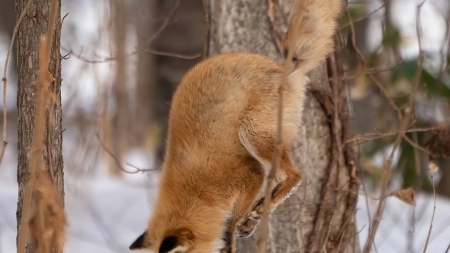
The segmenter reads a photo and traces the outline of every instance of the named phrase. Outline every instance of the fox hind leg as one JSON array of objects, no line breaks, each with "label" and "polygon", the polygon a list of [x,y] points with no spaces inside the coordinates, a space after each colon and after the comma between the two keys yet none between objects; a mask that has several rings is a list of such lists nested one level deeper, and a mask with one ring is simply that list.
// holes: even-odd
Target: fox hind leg
[{"label": "fox hind leg", "polygon": [[[301,181],[301,174],[299,170],[292,161],[289,156],[286,148],[283,148],[276,178],[277,184],[272,190],[272,194],[270,203],[269,212],[271,212],[285,199],[294,191]],[[241,143],[254,158],[259,161],[266,171],[266,175],[268,175],[270,168],[270,164],[274,150],[274,139],[271,135],[263,133],[254,133],[255,127],[249,128],[241,127],[239,134],[239,138]],[[253,233],[263,214],[263,208],[264,198],[262,198],[256,202],[252,209],[237,226],[236,230],[238,235],[242,237],[248,237]]]}]

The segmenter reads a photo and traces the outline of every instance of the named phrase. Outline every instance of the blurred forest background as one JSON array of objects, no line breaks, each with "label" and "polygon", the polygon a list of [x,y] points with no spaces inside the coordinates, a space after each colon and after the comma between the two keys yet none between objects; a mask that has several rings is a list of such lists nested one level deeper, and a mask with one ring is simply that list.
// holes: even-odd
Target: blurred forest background
[{"label": "blurred forest background", "polygon": [[[159,174],[158,165],[163,155],[168,113],[172,94],[185,72],[204,57],[207,47],[208,26],[203,0],[130,0],[126,1],[100,0],[61,0],[63,21],[61,39],[62,74],[63,146],[66,207],[69,224],[67,232],[67,252],[127,252],[128,244],[144,229],[154,198]],[[446,0],[426,0],[420,8],[422,1],[406,0],[359,0],[349,2],[348,10],[341,17],[339,30],[346,43],[342,50],[352,138],[347,141],[354,143],[358,151],[358,167],[362,183],[359,196],[356,224],[361,246],[366,241],[369,226],[377,206],[377,197],[384,186],[386,160],[393,153],[391,179],[388,184],[389,189],[414,189],[416,193],[415,208],[393,198],[386,201],[385,212],[373,248],[379,252],[422,252],[434,214],[434,224],[428,247],[429,252],[447,252],[450,245],[450,62],[450,3]],[[7,148],[0,166],[0,252],[14,252],[16,239],[15,211],[17,199],[17,82],[15,50],[7,72]],[[0,0],[0,70],[2,74],[16,19],[14,0]],[[399,129],[405,129],[398,147],[395,142]],[[405,115],[411,115],[407,126],[403,126]],[[259,38],[270,43],[271,38]],[[433,167],[439,170],[430,170],[430,159]],[[134,173],[138,170],[150,170],[146,172]],[[404,111],[413,107],[413,113]]]}]

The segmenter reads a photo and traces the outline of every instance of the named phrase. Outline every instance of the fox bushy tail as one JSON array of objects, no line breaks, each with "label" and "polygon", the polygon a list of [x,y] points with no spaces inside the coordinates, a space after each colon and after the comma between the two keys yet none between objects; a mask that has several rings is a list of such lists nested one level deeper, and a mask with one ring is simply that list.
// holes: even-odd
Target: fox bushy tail
[{"label": "fox bushy tail", "polygon": [[336,30],[337,24],[337,19],[343,8],[345,0],[296,0],[293,5],[288,30],[284,38],[283,43],[285,53],[285,57],[290,56],[293,65],[291,69],[299,69],[304,74],[314,68],[325,59],[327,55],[333,51],[334,47],[333,36]]}]

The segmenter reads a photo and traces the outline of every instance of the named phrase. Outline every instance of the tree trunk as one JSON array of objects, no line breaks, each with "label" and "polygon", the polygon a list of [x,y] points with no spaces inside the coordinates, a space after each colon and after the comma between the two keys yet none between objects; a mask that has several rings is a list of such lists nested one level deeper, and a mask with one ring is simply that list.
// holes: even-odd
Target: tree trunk
[{"label": "tree trunk", "polygon": [[157,7],[156,1],[138,0],[140,1],[134,1],[134,5],[132,7],[133,12],[137,13],[133,25],[135,26],[137,38],[138,48],[136,75],[136,86],[134,96],[136,100],[136,108],[134,108],[134,118],[139,120],[133,124],[133,146],[148,148],[148,139],[151,127],[152,119],[151,115],[154,98],[153,100],[152,94],[155,94],[152,88],[156,86],[156,56],[145,51],[148,47],[148,41],[154,33],[156,9]]},{"label": "tree trunk", "polygon": [[[271,216],[268,248],[268,252],[342,252],[351,253],[360,252],[355,225],[356,202],[359,182],[352,149],[345,141],[348,137],[348,113],[340,55],[340,37],[336,36],[336,53],[332,54],[326,62],[310,74],[311,83],[304,112],[304,125],[299,127],[298,138],[292,152],[292,156],[303,173],[304,179],[298,191],[277,208]],[[249,51],[265,55],[281,62],[281,54],[277,52],[276,39],[282,37],[279,31],[286,29],[288,12],[293,1],[241,0],[228,1],[222,0],[211,0],[207,3],[210,11],[209,30],[209,55],[235,51]],[[257,231],[250,239],[238,240],[238,252],[256,252]],[[275,19],[271,26],[269,19],[268,10],[269,3],[275,3]]]},{"label": "tree trunk", "polygon": [[[137,105],[136,115],[139,119],[136,132],[139,139],[138,145],[154,149],[156,154],[155,168],[160,166],[165,150],[169,109],[173,93],[184,73],[201,60],[201,57],[181,57],[153,54],[148,51],[157,51],[188,56],[197,55],[202,52],[206,29],[202,21],[204,14],[201,0],[180,1],[176,0],[140,0],[136,2],[138,13],[136,25],[139,51],[138,56],[136,97]],[[168,24],[160,33],[161,27],[167,18],[171,18]]]},{"label": "tree trunk", "polygon": [[[158,167],[162,160],[165,149],[165,142],[168,113],[168,107],[173,89],[171,85],[166,83],[160,78],[160,74],[163,64],[158,64],[158,61],[161,56],[150,53],[148,50],[155,48],[155,44],[159,36],[152,38],[159,28],[165,17],[161,12],[165,14],[162,5],[161,1],[154,0],[150,1],[144,0],[135,1],[134,9],[138,14],[135,23],[139,50],[136,77],[136,85],[135,94],[136,102],[135,117],[140,119],[135,125],[134,132],[136,146],[149,150],[153,149],[156,154],[156,158],[155,167]],[[168,26],[165,30],[169,30],[172,26]]]},{"label": "tree trunk", "polygon": [[[17,218],[18,230],[20,225],[24,196],[24,188],[28,179],[29,160],[27,156],[29,152],[33,134],[35,113],[36,97],[36,83],[39,66],[39,57],[40,37],[46,34],[50,10],[51,0],[33,0],[21,23],[18,31],[17,42],[18,94],[17,100],[18,114],[18,171],[19,199],[17,208]],[[58,12],[53,41],[49,70],[55,80],[50,85],[50,91],[53,95],[51,101],[47,106],[46,115],[44,137],[44,154],[43,158],[46,172],[58,191],[59,196],[62,202],[64,194],[63,168],[62,147],[62,131],[61,122],[62,118],[61,99],[61,71],[60,40],[61,23],[60,20],[60,3],[58,0],[57,14]],[[16,0],[16,8],[17,18],[21,14],[29,0]],[[34,248],[29,241],[27,247],[27,252],[34,252]],[[49,111],[53,113],[50,116]]]},{"label": "tree trunk", "polygon": [[108,166],[110,175],[120,177],[122,173],[120,166],[116,164],[115,159],[119,160],[119,164],[123,164],[123,158],[129,147],[130,122],[129,111],[130,113],[129,106],[130,106],[128,96],[129,86],[127,80],[126,47],[126,43],[128,23],[128,7],[124,0],[110,0],[111,16],[110,18],[112,26],[112,38],[114,42],[116,58],[115,65],[115,70],[116,74],[113,82],[112,93],[114,100],[114,114],[108,127],[110,131],[106,130],[107,142],[110,146],[108,148],[114,151],[115,157],[113,160],[110,156],[108,159]]}]

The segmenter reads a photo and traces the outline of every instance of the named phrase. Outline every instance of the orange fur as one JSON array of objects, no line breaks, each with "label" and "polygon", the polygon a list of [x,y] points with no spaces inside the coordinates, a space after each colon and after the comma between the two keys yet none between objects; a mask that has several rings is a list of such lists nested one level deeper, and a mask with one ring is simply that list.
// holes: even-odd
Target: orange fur
[{"label": "orange fur", "polygon": [[[270,168],[276,134],[278,94],[283,72],[282,66],[263,56],[249,53],[228,53],[208,59],[198,64],[185,75],[174,94],[170,112],[169,133],[158,196],[146,232],[133,243],[130,249],[148,249],[156,253],[190,253],[235,252],[235,234],[245,237],[251,235],[262,214],[263,186]],[[334,0],[299,0],[296,6],[297,22],[302,21],[298,32],[288,32],[285,39],[286,46],[294,49],[292,55],[300,60],[293,65],[283,96],[283,149],[270,204],[271,211],[289,195],[301,181],[301,174],[287,154],[291,146],[302,119],[305,86],[308,81],[305,73],[321,62],[332,49],[332,37],[335,27],[335,19],[340,10]]]},{"label": "orange fur", "polygon": [[319,63],[323,61],[328,54],[332,52],[334,47],[333,38],[337,25],[337,18],[341,12],[343,6],[342,2],[346,0],[296,0],[292,9],[290,25],[283,41],[285,51],[289,50],[293,50],[293,56],[299,61],[298,69],[304,74],[316,67]]}]

